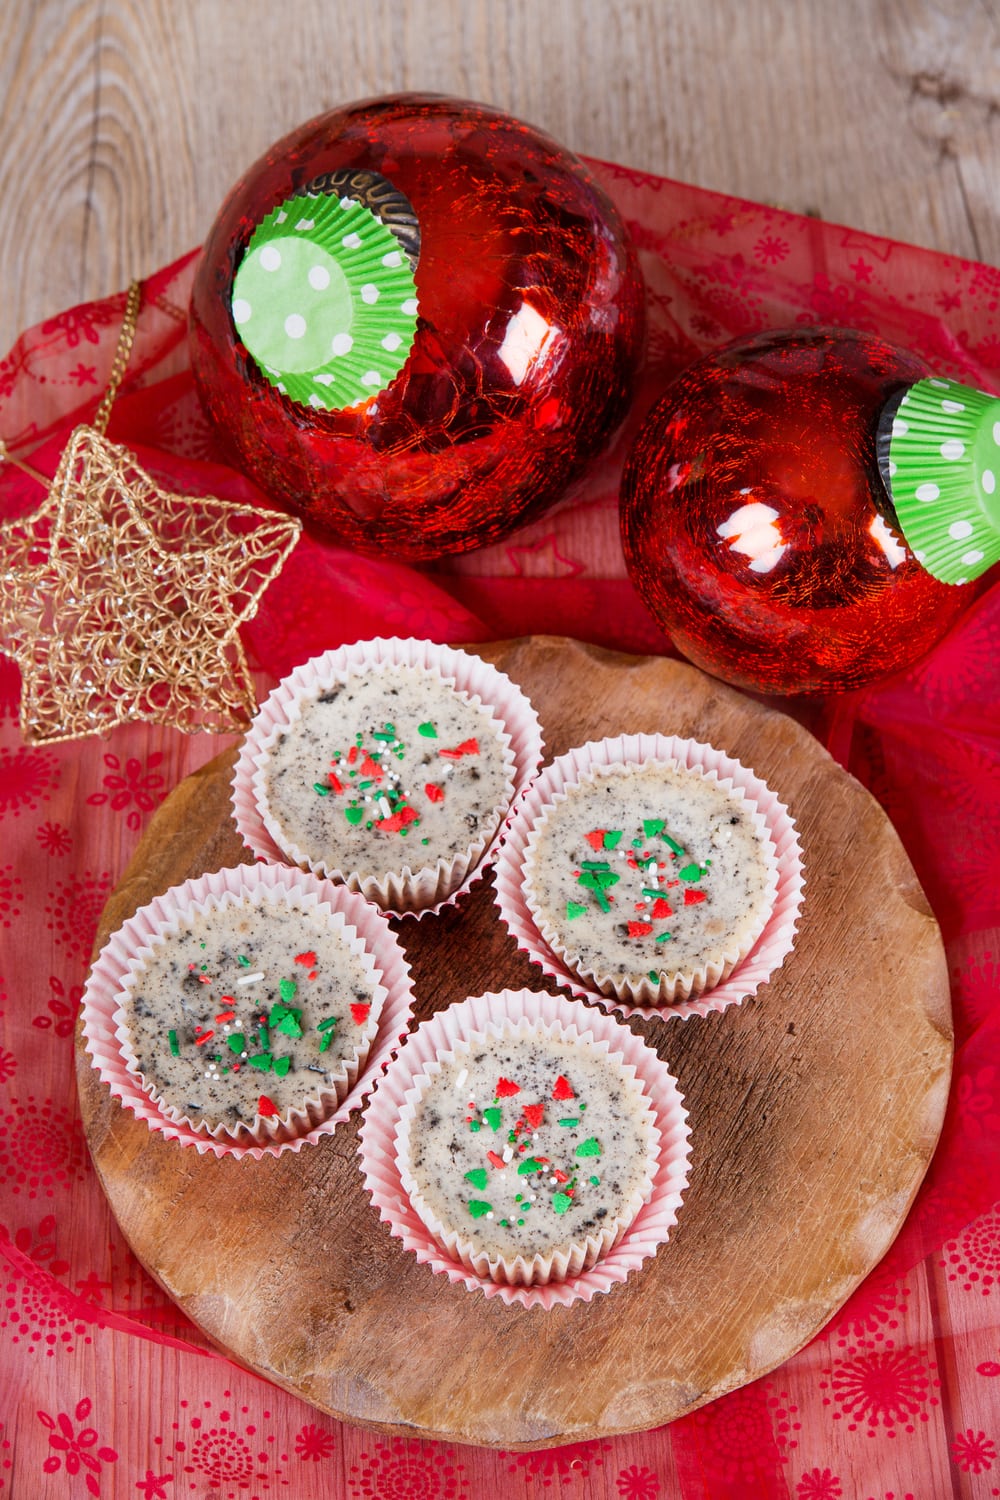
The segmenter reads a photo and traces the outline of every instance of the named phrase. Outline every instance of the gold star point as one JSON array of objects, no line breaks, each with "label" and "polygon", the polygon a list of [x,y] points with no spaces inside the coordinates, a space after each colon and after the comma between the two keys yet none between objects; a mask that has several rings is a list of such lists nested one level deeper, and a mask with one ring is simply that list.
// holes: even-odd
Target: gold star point
[{"label": "gold star point", "polygon": [[238,730],[246,727],[256,708],[255,692],[237,627],[256,613],[261,596],[300,537],[299,521],[210,497],[193,497],[166,492],[142,469],[128,449],[111,444],[94,428],[83,426],[72,433],[42,506],[30,516],[0,525],[0,650],[16,659],[22,675],[21,728],[26,742],[40,744],[101,732],[136,718],[187,730]]}]

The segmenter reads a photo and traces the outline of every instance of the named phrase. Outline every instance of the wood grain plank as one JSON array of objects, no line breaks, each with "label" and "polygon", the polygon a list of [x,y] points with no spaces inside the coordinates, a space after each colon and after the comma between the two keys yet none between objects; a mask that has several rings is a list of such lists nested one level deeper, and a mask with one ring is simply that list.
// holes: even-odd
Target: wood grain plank
[{"label": "wood grain plank", "polygon": [[534,0],[299,0],[280,6],[257,0],[16,0],[0,8],[0,193],[18,208],[0,221],[0,349],[6,350],[20,329],[81,299],[110,293],[201,241],[232,182],[272,141],[311,115],[350,99],[407,88],[426,88],[486,99],[546,129],[573,149],[954,253],[1000,261],[1000,126],[995,69],[998,28],[995,6],[895,0],[719,0],[711,5],[615,0],[603,5],[567,0],[541,6]]}]

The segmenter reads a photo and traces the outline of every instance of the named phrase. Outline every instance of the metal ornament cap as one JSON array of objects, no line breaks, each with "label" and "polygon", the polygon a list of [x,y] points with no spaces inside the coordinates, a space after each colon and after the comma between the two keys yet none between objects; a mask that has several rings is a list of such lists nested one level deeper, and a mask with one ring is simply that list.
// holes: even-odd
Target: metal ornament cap
[{"label": "metal ornament cap", "polygon": [[894,414],[888,452],[888,481],[892,502],[905,540],[922,566],[939,581],[957,585],[968,583],[1000,559],[1000,398],[944,378],[929,378],[916,383],[905,392]]}]

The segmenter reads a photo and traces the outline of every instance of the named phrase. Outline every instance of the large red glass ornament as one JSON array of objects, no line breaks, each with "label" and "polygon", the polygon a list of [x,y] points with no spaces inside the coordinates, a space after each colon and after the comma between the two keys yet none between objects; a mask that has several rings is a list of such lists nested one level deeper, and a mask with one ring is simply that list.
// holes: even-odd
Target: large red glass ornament
[{"label": "large red glass ornament", "polygon": [[[637,259],[616,209],[581,163],[546,136],[491,107],[434,96],[404,95],[350,105],[311,121],[273,146],[233,189],[210,232],[195,280],[191,308],[191,360],[198,388],[211,419],[251,478],[331,539],[361,550],[422,559],[490,543],[545,509],[606,443],[627,409],[644,342],[644,290]],[[232,281],[252,232],[267,212],[327,173],[348,169],[379,173],[410,201],[419,223],[418,328],[411,355],[395,382],[360,408],[327,412],[298,406],[268,384],[240,342],[230,310]]]},{"label": "large red glass ornament", "polygon": [[913,663],[943,635],[969,603],[974,587],[942,584],[922,567],[902,539],[879,469],[875,438],[886,403],[928,373],[918,360],[873,337],[841,328],[770,332],[737,342],[689,367],[651,410],[637,435],[623,474],[620,521],[627,568],[644,602],[684,655],[708,672],[743,687],[767,693],[812,693],[854,688]]}]

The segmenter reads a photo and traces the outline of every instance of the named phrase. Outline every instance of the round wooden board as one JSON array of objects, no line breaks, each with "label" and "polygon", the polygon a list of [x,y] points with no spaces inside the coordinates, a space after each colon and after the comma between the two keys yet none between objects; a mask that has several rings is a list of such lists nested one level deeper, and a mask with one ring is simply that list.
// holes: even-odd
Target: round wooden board
[{"label": "round wooden board", "polygon": [[[794,953],[755,999],[704,1019],[633,1021],[677,1075],[690,1115],[693,1144],[689,1187],[671,1241],[629,1281],[587,1303],[546,1311],[488,1301],[417,1264],[379,1219],[363,1187],[356,1160],[358,1113],[315,1147],[256,1162],[201,1156],[151,1132],[111,1097],[78,1044],[78,1075],[84,1130],[111,1206],[137,1256],[193,1320],[232,1357],[335,1417],[388,1430],[513,1449],[601,1437],[660,1425],[776,1367],[810,1339],[879,1260],[900,1227],[934,1150],[947,1100],[952,1050],[947,969],[936,923],[895,833],[875,801],[796,723],[676,661],[624,657],[557,638],[532,638],[475,648],[523,686],[540,713],[549,756],[606,733],[661,731],[707,740],[752,766],[782,797],[797,823],[806,862],[806,898]],[[229,817],[230,753],[182,782],[159,810],[104,914],[98,943],[156,893],[193,875],[248,859]],[[413,972],[419,1019],[464,996],[502,987],[549,988],[499,923],[488,878],[456,910],[396,924]]]}]

